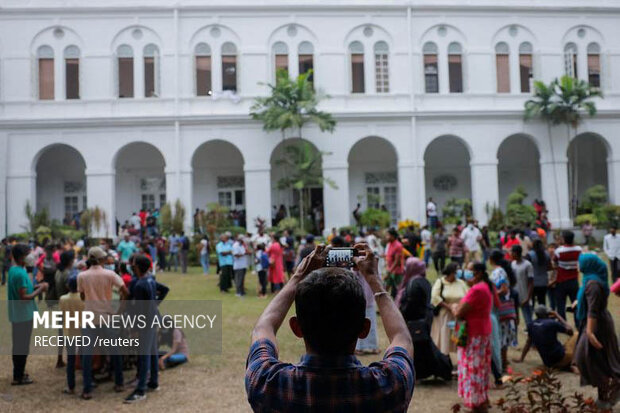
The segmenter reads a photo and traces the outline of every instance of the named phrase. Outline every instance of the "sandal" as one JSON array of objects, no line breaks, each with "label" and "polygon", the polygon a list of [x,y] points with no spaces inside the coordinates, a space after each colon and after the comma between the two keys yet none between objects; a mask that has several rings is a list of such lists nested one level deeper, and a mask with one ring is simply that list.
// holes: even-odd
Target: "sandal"
[{"label": "sandal", "polygon": [[80,397],[84,400],[91,400],[92,398],[92,394],[90,393],[82,393]]},{"label": "sandal", "polygon": [[65,388],[64,390],[63,388],[63,394],[70,395],[74,395],[75,393],[74,389]]}]

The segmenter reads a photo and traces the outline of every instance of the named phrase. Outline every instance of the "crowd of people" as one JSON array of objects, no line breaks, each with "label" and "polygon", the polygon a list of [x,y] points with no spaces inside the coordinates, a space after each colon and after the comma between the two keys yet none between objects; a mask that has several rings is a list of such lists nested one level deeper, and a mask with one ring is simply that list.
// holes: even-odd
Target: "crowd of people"
[{"label": "crowd of people", "polygon": [[[90,311],[99,316],[94,320],[95,328],[84,326],[80,329],[66,325],[58,333],[59,337],[91,337],[90,344],[80,347],[70,344],[58,347],[57,368],[66,367],[66,386],[63,392],[68,395],[76,394],[75,370],[78,363],[82,371],[82,389],[79,396],[85,400],[91,399],[98,382],[111,377],[114,382],[113,392],[122,392],[131,385],[135,388],[125,399],[126,404],[146,399],[146,392],[159,390],[158,371],[185,363],[189,358],[189,348],[184,332],[177,328],[119,330],[112,328],[103,328],[99,317],[108,317],[119,311],[134,311],[147,303],[154,317],[160,317],[157,307],[170,291],[168,287],[155,280],[156,254],[150,242],[140,247],[127,236],[115,246],[103,239],[99,246],[86,248],[83,241],[58,243],[52,243],[47,240],[41,243],[19,243],[13,238],[2,240],[3,266],[2,285],[7,284],[8,312],[12,327],[13,349],[13,385],[27,385],[35,382],[25,371],[33,325],[33,315],[43,299],[48,309],[57,309],[77,315],[83,311]],[[135,354],[120,355],[110,347],[95,348],[95,337],[103,335],[112,340],[119,338],[123,334],[138,337],[141,350]],[[135,379],[129,384],[125,383],[123,370],[135,367]],[[66,363],[62,360],[66,351]]]}]

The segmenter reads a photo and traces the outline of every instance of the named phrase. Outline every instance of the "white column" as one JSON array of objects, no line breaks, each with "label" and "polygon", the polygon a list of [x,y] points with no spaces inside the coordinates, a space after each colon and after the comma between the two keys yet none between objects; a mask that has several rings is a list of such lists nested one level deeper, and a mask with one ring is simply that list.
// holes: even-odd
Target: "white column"
[{"label": "white column", "polygon": [[193,233],[193,216],[194,212],[193,201],[193,169],[185,169],[180,171],[180,196],[179,198],[184,207],[186,212],[184,222],[184,226],[186,233]]},{"label": "white column", "polygon": [[438,59],[438,68],[439,72],[438,76],[439,84],[439,94],[449,94],[449,69],[447,53],[447,49],[439,49],[437,57]]},{"label": "white column", "polygon": [[97,170],[87,169],[85,173],[86,177],[86,186],[88,206],[91,209],[97,207],[105,212],[107,224],[103,224],[99,229],[92,228],[92,236],[97,237],[116,237],[116,196],[115,192],[116,188],[115,170]]},{"label": "white column", "polygon": [[565,228],[571,226],[570,213],[570,209],[568,173],[568,161],[566,157],[561,158],[563,159],[553,161],[541,158],[540,164],[542,197],[549,212],[548,216],[551,223],[554,228]]},{"label": "white column", "polygon": [[478,220],[483,225],[487,223],[490,217],[486,213],[487,206],[492,207],[495,205],[499,206],[498,173],[497,167],[499,162],[496,160],[473,160],[470,162],[471,176],[472,206],[474,218]]},{"label": "white column", "polygon": [[134,98],[145,98],[144,80],[145,82],[144,71],[144,63],[143,50],[138,49],[134,51]]},{"label": "white column", "polygon": [[335,182],[336,188],[332,188],[329,184],[325,184],[323,188],[324,226],[324,232],[331,231],[331,228],[337,228],[350,225],[349,180],[348,166],[347,162],[341,162],[337,163],[327,163],[323,165],[323,176]]},{"label": "white column", "polygon": [[[421,181],[420,176],[424,169],[412,162],[401,162],[398,166],[398,188],[400,220],[409,219],[415,220],[424,225],[425,221],[423,210],[424,202],[420,203],[419,198],[424,192],[424,188],[420,186]],[[422,195],[422,200],[424,199]]]},{"label": "white column", "polygon": [[28,222],[24,210],[27,202],[29,202],[33,211],[36,211],[36,174],[30,174],[7,176],[7,192],[8,196],[7,203],[7,233],[11,234],[23,232],[28,228]]},{"label": "white column", "polygon": [[618,205],[620,204],[620,159],[608,159],[607,163],[608,185],[609,197],[609,201],[611,204]]},{"label": "white column", "polygon": [[256,227],[254,221],[257,217],[264,219],[267,227],[271,227],[271,168],[270,164],[248,164],[244,165],[245,195],[246,223],[247,232],[256,233]]}]

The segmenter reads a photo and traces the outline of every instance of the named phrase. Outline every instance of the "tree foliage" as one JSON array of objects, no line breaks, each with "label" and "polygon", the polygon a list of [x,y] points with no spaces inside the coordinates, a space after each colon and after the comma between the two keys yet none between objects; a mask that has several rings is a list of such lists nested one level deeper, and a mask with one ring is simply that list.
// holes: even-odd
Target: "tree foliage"
[{"label": "tree foliage", "polygon": [[285,131],[290,129],[298,131],[300,138],[303,126],[308,123],[315,123],[322,132],[333,132],[336,122],[330,114],[316,109],[321,99],[329,96],[317,94],[310,79],[312,70],[300,75],[294,80],[290,78],[287,71],[281,69],[276,72],[276,85],[268,84],[270,95],[265,97],[257,97],[251,109],[250,115],[255,120],[262,121],[264,130],[269,131],[279,130],[284,135]]},{"label": "tree foliage", "polygon": [[360,223],[367,228],[372,227],[385,228],[389,226],[391,222],[391,217],[389,212],[384,210],[373,208],[368,208],[362,212],[360,219]]},{"label": "tree foliage", "polygon": [[514,227],[521,227],[523,224],[535,222],[537,217],[536,211],[532,205],[524,205],[523,202],[528,195],[523,186],[519,186],[508,196],[506,209],[505,222],[507,226]]}]

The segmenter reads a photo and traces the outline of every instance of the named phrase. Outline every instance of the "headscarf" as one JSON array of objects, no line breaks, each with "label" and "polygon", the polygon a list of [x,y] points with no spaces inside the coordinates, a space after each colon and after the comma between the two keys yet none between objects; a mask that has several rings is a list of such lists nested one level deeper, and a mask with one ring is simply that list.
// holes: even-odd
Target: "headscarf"
[{"label": "headscarf", "polygon": [[585,291],[589,281],[595,281],[601,284],[607,297],[610,291],[608,283],[608,276],[607,267],[603,261],[596,254],[590,253],[585,253],[580,255],[578,263],[579,263],[579,268],[583,275],[582,284],[578,292],[577,298],[578,300],[576,316],[577,319],[580,323],[586,320],[587,316]]},{"label": "headscarf", "polygon": [[395,302],[397,306],[399,306],[403,295],[410,280],[421,277],[426,277],[426,267],[423,261],[416,257],[408,257],[405,263],[404,275],[402,280],[398,288]]}]

